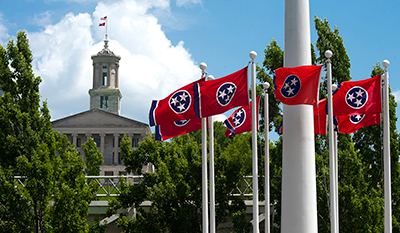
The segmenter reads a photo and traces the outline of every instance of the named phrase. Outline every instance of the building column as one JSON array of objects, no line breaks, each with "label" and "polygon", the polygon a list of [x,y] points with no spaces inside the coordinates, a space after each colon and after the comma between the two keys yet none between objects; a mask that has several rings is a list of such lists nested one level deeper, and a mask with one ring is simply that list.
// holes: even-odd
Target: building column
[{"label": "building column", "polygon": [[114,135],[114,164],[118,164],[118,160],[119,144],[118,146],[119,139],[119,135],[120,134],[116,133]]},{"label": "building column", "polygon": [[73,138],[73,143],[75,146],[76,148],[77,146],[77,138],[78,134],[77,133],[73,133],[71,134]]},{"label": "building column", "polygon": [[106,134],[104,133],[100,133],[100,151],[103,157],[104,157],[104,150],[105,138]]}]

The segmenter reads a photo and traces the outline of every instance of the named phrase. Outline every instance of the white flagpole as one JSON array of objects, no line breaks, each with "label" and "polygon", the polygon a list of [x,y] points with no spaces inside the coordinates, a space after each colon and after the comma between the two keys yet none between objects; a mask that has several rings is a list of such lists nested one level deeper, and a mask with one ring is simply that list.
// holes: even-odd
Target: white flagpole
[{"label": "white flagpole", "polygon": [[[334,171],[335,169],[335,176],[336,194],[335,199],[337,200],[336,219],[337,219],[336,224],[337,222],[337,226],[336,228],[339,233],[340,228],[339,227],[339,207],[338,188],[338,142],[337,138],[338,134],[338,131],[334,130],[334,157],[335,161],[334,162],[335,166]],[[336,84],[332,84],[332,95],[333,93],[337,89],[337,85]]]},{"label": "white flagpole", "polygon": [[330,209],[331,231],[333,233],[338,233],[337,225],[338,227],[338,221],[336,212],[337,210],[337,194],[336,189],[337,191],[336,177],[335,179],[336,173],[336,164],[334,138],[333,115],[332,92],[332,71],[330,58],[332,57],[332,53],[329,49],[325,53],[327,68],[327,76],[328,98],[328,118],[329,140],[329,149],[330,171],[330,205],[331,211]]},{"label": "white flagpole", "polygon": [[[208,116],[209,122],[209,158],[210,162],[209,166],[210,174],[210,222],[210,233],[215,233],[216,229],[215,216],[215,184],[214,163],[214,137],[213,122],[213,118],[211,115],[209,118]],[[215,78],[211,75],[209,75],[207,79],[208,80],[212,80]]]},{"label": "white flagpole", "polygon": [[[283,119],[283,147],[282,170],[282,201],[281,232],[312,233],[318,232],[317,198],[316,185],[315,152],[313,110],[313,105],[287,105],[283,104],[283,111],[285,115]],[[285,0],[284,44],[284,67],[293,67],[305,65],[311,65],[311,48],[310,27],[309,0]]]},{"label": "white flagpole", "polygon": [[334,149],[334,154],[335,162],[334,160],[335,168],[335,177],[336,195],[335,197],[337,205],[336,208],[336,222],[337,226],[336,227],[338,233],[340,229],[339,226],[339,202],[338,185],[338,153],[337,142],[337,138],[338,132],[334,131],[334,144],[335,148]]},{"label": "white flagpole", "polygon": [[392,217],[391,194],[391,176],[390,153],[390,133],[389,110],[389,76],[387,68],[390,64],[389,60],[384,60],[381,64],[385,67],[383,76],[384,86],[384,93],[383,91],[384,99],[384,119],[383,126],[384,124],[383,132],[384,144],[383,142],[384,160],[384,199],[385,201],[384,230],[385,233],[392,233]]},{"label": "white flagpole", "polygon": [[258,192],[258,174],[257,151],[257,115],[256,92],[255,68],[254,60],[257,56],[257,53],[255,51],[251,51],[249,55],[251,59],[251,97],[253,102],[252,107],[252,162],[253,184],[253,233],[259,233],[259,213]]},{"label": "white flagpole", "polygon": [[[208,233],[208,226],[209,228],[208,219],[208,198],[207,193],[208,195],[207,174],[207,118],[202,118],[202,222],[202,232],[204,233]],[[205,70],[207,68],[207,64],[203,62],[200,64],[200,68],[202,71],[202,77],[205,77],[207,73]]]},{"label": "white flagpole", "polygon": [[267,81],[263,85],[265,90],[264,105],[264,121],[265,143],[265,233],[270,233],[270,185],[269,164],[269,112],[268,89],[270,85]]}]

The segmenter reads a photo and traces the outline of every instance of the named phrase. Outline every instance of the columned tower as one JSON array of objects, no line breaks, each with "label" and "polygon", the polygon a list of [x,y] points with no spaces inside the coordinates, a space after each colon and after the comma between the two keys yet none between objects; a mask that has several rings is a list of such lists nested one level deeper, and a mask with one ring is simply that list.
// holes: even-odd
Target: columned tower
[{"label": "columned tower", "polygon": [[118,87],[119,85],[119,64],[120,56],[115,55],[108,47],[108,41],[106,38],[103,49],[95,55],[91,56],[91,58],[93,61],[93,87],[89,90],[90,100],[90,109],[99,109],[115,114],[120,115],[120,103],[122,95]]}]

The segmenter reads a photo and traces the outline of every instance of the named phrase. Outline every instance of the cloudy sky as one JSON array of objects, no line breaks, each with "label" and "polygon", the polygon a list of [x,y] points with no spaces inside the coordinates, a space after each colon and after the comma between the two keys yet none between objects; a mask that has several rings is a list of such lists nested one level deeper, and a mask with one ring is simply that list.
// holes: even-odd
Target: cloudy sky
[{"label": "cloudy sky", "polygon": [[[253,50],[259,53],[256,62],[262,63],[266,46],[274,38],[283,49],[284,1],[269,0],[229,1],[201,0],[17,0],[1,2],[0,15],[0,42],[4,47],[10,39],[14,39],[18,31],[25,30],[30,40],[30,45],[34,55],[34,72],[43,79],[40,89],[43,99],[47,99],[53,120],[81,112],[89,109],[89,97],[88,92],[92,84],[92,64],[91,56],[101,50],[104,44],[105,27],[99,27],[100,17],[108,16],[107,26],[110,50],[121,56],[120,67],[120,89],[123,95],[121,111],[122,115],[148,124],[148,112],[152,99],[161,99],[176,89],[199,78],[201,73],[199,64],[206,61],[208,73],[218,78],[243,68],[250,61],[249,52]],[[398,46],[400,1],[394,0],[384,1],[385,4],[371,0],[333,1],[310,0],[310,17],[327,18],[333,28],[335,24],[339,29],[352,64],[351,73],[353,80],[368,78],[375,62],[387,59],[392,63],[389,68],[392,90],[400,96],[399,65],[400,46]],[[311,22],[311,39],[314,44],[317,35]]]}]

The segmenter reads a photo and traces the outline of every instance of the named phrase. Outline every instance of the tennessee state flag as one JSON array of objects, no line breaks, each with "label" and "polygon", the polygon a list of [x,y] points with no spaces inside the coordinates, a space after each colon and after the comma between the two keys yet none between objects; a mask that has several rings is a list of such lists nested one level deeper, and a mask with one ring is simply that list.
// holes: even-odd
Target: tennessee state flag
[{"label": "tennessee state flag", "polygon": [[314,134],[321,135],[326,135],[327,129],[327,100],[326,98],[324,99],[319,101],[317,105],[314,105],[313,109],[314,121]]},{"label": "tennessee state flag", "polygon": [[167,124],[157,125],[155,128],[156,133],[155,134],[155,139],[159,141],[167,140],[167,139],[171,138],[188,133],[201,129],[202,123],[200,118],[195,117],[187,120],[183,120],[174,122],[165,123]]},{"label": "tennessee state flag", "polygon": [[[245,132],[252,131],[252,103],[251,101],[249,106],[247,106],[241,107],[234,111],[224,122],[224,123],[227,128],[225,134],[226,138],[231,138],[235,135]],[[256,99],[257,113],[257,129],[258,127],[258,123],[259,117],[258,118],[259,107],[260,97],[259,95]]]},{"label": "tennessee state flag", "polygon": [[197,83],[201,82],[206,79],[202,78],[183,87],[175,91],[171,94],[165,98],[161,100],[153,100],[151,106],[149,113],[149,118],[150,126],[161,125],[168,123],[189,119],[195,118],[196,117],[193,105],[194,105],[194,96],[193,85]]},{"label": "tennessee state flag", "polygon": [[346,81],[342,83],[338,88],[339,88],[335,93],[332,98],[333,104],[333,110],[334,116],[350,115],[370,113],[382,113],[381,92],[381,74],[372,78],[367,79],[358,81]]},{"label": "tennessee state flag", "polygon": [[359,129],[363,127],[374,125],[378,125],[382,122],[381,121],[380,113],[368,113],[364,114],[359,114],[344,116],[336,116],[336,118],[338,123],[339,133],[350,134],[355,132]]},{"label": "tennessee state flag", "polygon": [[242,106],[249,106],[248,87],[248,83],[247,76],[248,68],[246,67],[236,72],[221,78],[209,81],[201,82],[196,83],[193,87],[194,91],[194,102],[195,112],[197,117],[201,118],[223,113],[235,107]]},{"label": "tennessee state flag", "polygon": [[317,104],[318,98],[318,94],[320,75],[322,68],[321,64],[320,66],[307,66],[293,67],[289,68],[285,67],[274,70],[274,80],[273,78],[275,98],[280,101],[284,104],[289,105],[295,105],[302,104],[313,105]]}]

